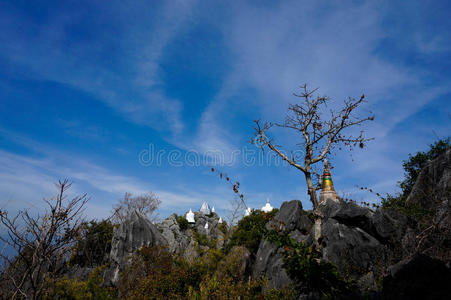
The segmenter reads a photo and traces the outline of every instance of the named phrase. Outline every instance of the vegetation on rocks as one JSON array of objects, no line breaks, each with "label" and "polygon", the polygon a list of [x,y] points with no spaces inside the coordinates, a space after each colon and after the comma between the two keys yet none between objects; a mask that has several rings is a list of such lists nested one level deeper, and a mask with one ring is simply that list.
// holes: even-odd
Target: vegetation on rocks
[{"label": "vegetation on rocks", "polygon": [[[119,225],[106,220],[86,222],[80,218],[78,212],[87,201],[85,195],[67,200],[62,196],[70,185],[67,181],[60,182],[58,196],[46,201],[50,208],[45,217],[34,217],[23,211],[20,215],[28,222],[24,228],[5,212],[1,212],[1,219],[18,247],[16,258],[7,257],[9,264],[1,272],[0,293],[1,298],[68,299],[296,299],[302,296],[311,299],[336,299],[375,295],[388,298],[384,293],[398,294],[399,289],[405,289],[412,277],[420,283],[421,276],[434,276],[420,272],[433,262],[435,270],[440,270],[441,281],[431,277],[428,282],[446,282],[449,274],[450,251],[449,194],[443,186],[444,194],[434,187],[420,195],[420,200],[411,199],[421,179],[431,174],[446,174],[433,177],[434,183],[438,177],[449,180],[449,139],[432,144],[430,151],[412,156],[403,164],[407,175],[401,186],[404,192],[396,196],[387,195],[375,211],[351,202],[326,200],[315,211],[304,211],[299,200],[286,201],[280,208],[267,213],[257,210],[240,220],[237,225],[228,227],[225,222],[220,223],[217,213],[206,216],[196,211],[196,223],[189,224],[184,216],[172,215],[157,226],[150,222],[145,214],[134,211]],[[425,206],[423,197],[437,197]],[[446,152],[440,160],[428,161]],[[441,296],[440,287],[434,287]],[[423,171],[417,172],[416,167],[421,167]]]},{"label": "vegetation on rocks", "polygon": [[322,260],[322,254],[314,245],[308,246],[301,242],[296,242],[289,235],[273,230],[266,230],[264,235],[267,240],[277,244],[282,250],[284,266],[288,274],[293,281],[296,288],[306,291],[314,291],[325,297],[334,297],[342,295],[349,292],[350,285],[339,275],[337,269],[333,263]]},{"label": "vegetation on rocks", "polygon": [[254,210],[250,215],[245,217],[239,221],[237,227],[233,233],[230,240],[229,244],[227,245],[227,249],[234,247],[232,246],[242,245],[246,247],[252,254],[256,254],[258,247],[263,236],[265,231],[265,227],[266,223],[274,217],[278,210],[274,208],[274,210],[268,213],[263,212],[258,210]]},{"label": "vegetation on rocks", "polygon": [[92,221],[83,223],[81,233],[73,250],[72,256],[69,261],[69,265],[78,265],[82,267],[92,267],[105,264],[108,260],[108,254],[111,250],[111,245],[113,234],[114,225],[108,220],[97,221],[93,220]]}]

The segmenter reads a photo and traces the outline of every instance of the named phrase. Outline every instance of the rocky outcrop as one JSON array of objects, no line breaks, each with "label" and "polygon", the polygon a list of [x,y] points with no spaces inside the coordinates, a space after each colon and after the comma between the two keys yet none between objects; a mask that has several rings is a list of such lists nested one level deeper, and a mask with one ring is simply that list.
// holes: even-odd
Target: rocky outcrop
[{"label": "rocky outcrop", "polygon": [[246,275],[250,266],[251,260],[251,255],[249,251],[246,247],[242,246],[234,246],[224,258],[219,262],[217,270],[215,272],[215,277],[219,280],[225,277],[231,277],[235,280],[246,281]]},{"label": "rocky outcrop", "polygon": [[[313,224],[311,220],[303,213],[301,201],[297,200],[293,200],[288,202],[284,202],[279,210],[271,221],[266,224],[266,229],[281,231],[290,235],[296,241],[301,241],[308,244],[312,242],[310,234]],[[263,239],[260,244],[256,256],[255,262],[252,271],[252,275],[255,279],[264,276],[268,281],[268,287],[273,288],[281,288],[291,283],[291,280],[283,267],[282,249],[275,244]]]},{"label": "rocky outcrop", "polygon": [[374,237],[360,227],[356,226],[350,226],[331,218],[324,221],[321,227],[321,244],[323,256],[326,260],[334,262],[342,272],[358,277],[373,271],[373,267],[377,261],[383,260],[385,250],[382,244]]},{"label": "rocky outcrop", "polygon": [[185,257],[190,260],[200,255],[199,250],[201,249],[206,250],[209,248],[204,245],[200,245],[195,235],[200,236],[205,235],[208,241],[214,241],[217,248],[219,249],[223,247],[224,243],[224,234],[219,228],[219,217],[215,212],[208,215],[198,212],[194,212],[195,223],[185,223],[182,229],[177,220],[177,216],[174,214],[164,220],[159,224],[156,225],[168,243],[169,251]]},{"label": "rocky outcrop", "polygon": [[424,255],[416,255],[412,258],[404,260],[393,266],[388,269],[388,274],[383,281],[383,298],[388,300],[393,299],[399,300],[418,299],[448,299],[451,294],[451,268],[445,265],[442,261],[434,259]]},{"label": "rocky outcrop", "polygon": [[407,202],[414,203],[420,203],[424,209],[433,209],[440,203],[449,199],[451,192],[451,148],[435,159],[429,162],[421,171],[408,197]]},{"label": "rocky outcrop", "polygon": [[449,262],[451,262],[451,253],[450,249],[451,245],[451,148],[444,153],[428,163],[421,171],[413,188],[407,199],[407,203],[417,204],[426,211],[423,212],[427,219],[421,228],[417,228],[416,232],[412,232],[410,235],[403,238],[404,244],[410,248],[415,247],[421,252],[426,251],[429,256]]},{"label": "rocky outcrop", "polygon": [[106,278],[108,282],[108,278],[112,284],[118,283],[120,271],[122,269],[129,258],[135,251],[144,246],[164,245],[168,244],[167,240],[163,237],[157,228],[150,222],[146,216],[141,213],[135,211],[128,215],[124,222],[120,224],[119,228],[115,229],[113,234],[112,245],[110,256],[111,269],[107,273]]},{"label": "rocky outcrop", "polygon": [[[322,254],[324,260],[334,263],[342,274],[346,274],[346,277],[355,279],[360,288],[371,291],[376,289],[376,277],[382,273],[382,267],[384,263],[390,256],[390,245],[393,239],[400,239],[405,233],[407,226],[407,220],[391,212],[380,210],[374,211],[368,208],[352,203],[328,200],[322,202],[315,212],[316,220],[314,224],[302,209],[300,201],[294,200],[282,204],[280,210],[271,221],[266,224],[266,229],[271,229],[288,234],[296,241],[309,245],[315,244]],[[258,278],[263,276],[267,278],[269,287],[281,288],[291,283],[291,280],[283,267],[283,249],[275,244],[263,239],[260,244],[252,271],[253,278]]]},{"label": "rocky outcrop", "polygon": [[157,224],[158,229],[160,230],[162,235],[168,243],[168,250],[173,253],[180,255],[183,255],[186,250],[193,247],[193,238],[189,231],[182,229],[177,221],[177,218],[175,214],[173,214],[159,224]]},{"label": "rocky outcrop", "polygon": [[275,244],[263,239],[260,244],[258,251],[256,255],[256,259],[252,269],[252,277],[257,279],[258,278],[265,277],[268,281],[268,288],[282,288],[288,285],[292,282],[288,275],[283,267],[282,249]]}]

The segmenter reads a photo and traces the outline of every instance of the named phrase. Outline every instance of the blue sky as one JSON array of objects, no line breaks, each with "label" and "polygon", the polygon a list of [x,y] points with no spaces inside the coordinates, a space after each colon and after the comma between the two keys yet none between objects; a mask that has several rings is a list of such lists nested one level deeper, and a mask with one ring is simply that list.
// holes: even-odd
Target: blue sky
[{"label": "blue sky", "polygon": [[[39,208],[42,198],[55,194],[53,183],[66,177],[74,182],[72,194],[87,192],[91,199],[85,214],[98,219],[108,216],[112,205],[125,193],[155,192],[162,199],[161,216],[199,208],[205,199],[224,215],[234,194],[229,186],[211,173],[209,162],[203,164],[207,151],[219,151],[229,158],[237,151],[257,151],[250,141],[253,120],[282,121],[288,104],[297,101],[292,95],[300,84],[306,83],[334,99],[336,106],[348,97],[358,97],[364,92],[368,101],[361,109],[362,115],[373,111],[377,119],[366,127],[367,135],[376,138],[365,148],[349,152],[338,152],[332,159],[334,185],[339,194],[359,200],[375,201],[374,195],[361,193],[356,186],[368,186],[381,193],[397,191],[396,183],[403,178],[401,161],[439,138],[447,137],[451,131],[451,6],[447,1],[193,1],[50,1],[38,3],[27,1],[0,1],[0,206],[4,209],[15,210],[25,207]],[[303,175],[290,167],[244,162],[242,155],[218,168],[240,183],[250,207],[262,207],[268,196],[275,207],[287,200],[300,199],[306,208],[310,208]],[[279,144],[288,145],[298,138],[280,130],[276,136]],[[160,164],[144,156],[152,149],[163,153]]]}]

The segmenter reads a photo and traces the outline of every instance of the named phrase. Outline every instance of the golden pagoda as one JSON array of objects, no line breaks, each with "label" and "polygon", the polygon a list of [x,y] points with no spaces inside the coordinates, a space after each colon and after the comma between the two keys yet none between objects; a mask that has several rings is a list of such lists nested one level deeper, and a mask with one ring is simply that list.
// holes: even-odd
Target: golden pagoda
[{"label": "golden pagoda", "polygon": [[324,170],[322,178],[322,189],[320,193],[320,198],[319,196],[320,203],[324,201],[329,198],[330,199],[335,201],[339,201],[338,197],[334,189],[333,182],[332,183],[331,173],[328,167],[328,164],[326,159],[324,159]]}]

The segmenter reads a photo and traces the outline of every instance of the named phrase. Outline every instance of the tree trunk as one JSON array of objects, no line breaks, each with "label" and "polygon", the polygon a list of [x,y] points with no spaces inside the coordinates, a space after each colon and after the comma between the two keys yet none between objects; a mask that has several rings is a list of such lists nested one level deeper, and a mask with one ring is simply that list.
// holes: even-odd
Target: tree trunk
[{"label": "tree trunk", "polygon": [[305,175],[307,185],[308,189],[308,193],[310,196],[310,200],[312,203],[314,211],[318,206],[318,202],[317,198],[316,189],[313,184],[310,173],[304,173]]}]

